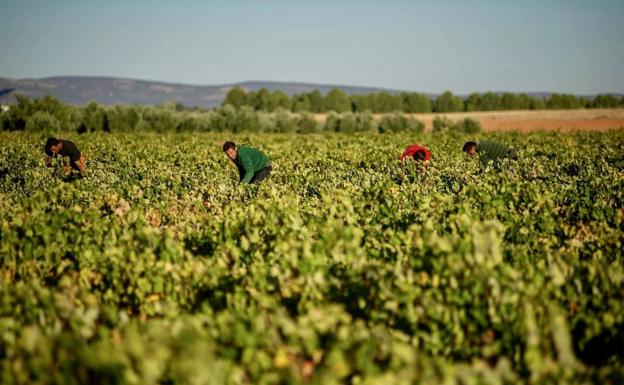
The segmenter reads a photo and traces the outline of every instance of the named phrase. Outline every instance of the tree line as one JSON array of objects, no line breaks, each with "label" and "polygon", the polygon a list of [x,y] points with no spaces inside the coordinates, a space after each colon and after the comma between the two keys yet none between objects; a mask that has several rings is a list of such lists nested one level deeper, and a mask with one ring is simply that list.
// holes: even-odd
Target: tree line
[{"label": "tree line", "polygon": [[505,93],[472,93],[466,98],[455,95],[450,91],[445,92],[436,98],[432,98],[424,94],[406,92],[395,94],[380,92],[362,95],[356,94],[350,95],[336,88],[324,95],[317,90],[306,93],[300,93],[290,96],[279,90],[271,92],[264,88],[257,91],[246,91],[236,86],[228,91],[222,106],[231,105],[237,108],[246,106],[258,111],[274,111],[278,109],[284,109],[294,112],[324,113],[332,111],[340,113],[345,112],[360,112],[385,113],[398,111],[408,113],[445,112],[513,110],[573,109],[584,108],[616,108],[624,106],[624,98],[606,94],[593,97],[580,97],[570,94],[553,93],[546,97],[536,97],[525,94]]},{"label": "tree line", "polygon": [[[317,91],[304,95],[315,95],[323,106],[326,100],[342,100],[343,109],[330,109],[325,121],[317,121],[313,114],[322,110],[294,110],[284,103],[288,100],[297,99],[283,96],[274,99],[282,101],[276,105],[269,103],[261,107],[231,103],[232,90],[223,106],[217,109],[187,108],[175,102],[154,106],[124,105],[102,105],[92,102],[85,106],[68,105],[51,96],[31,99],[23,95],[16,95],[16,102],[8,110],[0,113],[0,129],[7,131],[21,130],[54,133],[61,131],[74,131],[78,133],[95,132],[120,132],[143,131],[168,132],[173,131],[185,132],[189,131],[270,132],[294,132],[303,133],[326,132],[359,132],[370,131],[384,133],[403,131],[418,132],[423,130],[424,124],[413,117],[405,116],[405,112],[427,112],[426,106],[438,112],[495,110],[511,104],[505,93],[498,98],[493,94],[473,95],[464,100],[447,92],[433,102],[420,94],[404,94],[402,101],[408,100],[411,109],[404,111],[394,109],[392,100],[399,100],[400,95],[379,94],[346,96],[339,90],[334,90],[324,97]],[[434,122],[434,131],[451,130],[462,132],[478,132],[481,128],[477,121],[470,119],[455,122],[439,116]],[[540,102],[543,108],[582,108],[578,97],[554,94]],[[613,96],[600,95],[593,99],[591,106],[622,107],[622,103],[615,105]],[[384,101],[386,115],[379,119],[374,119],[372,114],[380,111],[370,108],[373,99]],[[513,100],[520,100],[518,109],[526,109],[525,105],[534,106],[531,98],[515,95]],[[268,100],[278,92],[261,91],[255,93],[233,92],[239,96],[269,95]],[[347,109],[345,100],[359,100],[367,108]]]},{"label": "tree line", "polygon": [[[370,112],[361,112],[330,113],[323,122],[317,121],[310,112],[294,113],[283,108],[279,108],[273,111],[258,111],[248,106],[236,108],[230,104],[214,110],[198,109],[185,109],[180,105],[173,102],[155,106],[121,105],[107,106],[92,102],[83,107],[64,104],[52,96],[31,99],[23,95],[16,95],[16,102],[6,112],[0,113],[0,127],[6,131],[26,131],[53,134],[62,131],[73,131],[78,133],[95,132],[130,132],[134,131],[177,132],[195,131],[200,132],[290,132],[305,133],[328,132],[369,132],[390,133],[402,131],[419,132],[423,131],[424,125],[421,121],[398,112],[390,114],[375,120]],[[465,125],[449,123],[446,128],[451,129],[464,130]]]}]

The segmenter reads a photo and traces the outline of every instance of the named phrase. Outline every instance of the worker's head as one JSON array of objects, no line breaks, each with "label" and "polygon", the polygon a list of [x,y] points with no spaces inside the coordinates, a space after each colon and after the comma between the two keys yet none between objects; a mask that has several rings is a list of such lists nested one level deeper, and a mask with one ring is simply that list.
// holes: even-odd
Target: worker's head
[{"label": "worker's head", "polygon": [[470,142],[466,142],[463,146],[463,152],[467,153],[468,155],[473,156],[477,153],[477,143],[472,141],[468,141]]},{"label": "worker's head", "polygon": [[413,154],[413,156],[414,160],[423,161],[425,160],[426,156],[425,151],[421,150],[418,151]]},{"label": "worker's head", "polygon": [[231,160],[235,160],[237,155],[237,149],[235,143],[231,141],[226,141],[223,145],[223,150]]},{"label": "worker's head", "polygon": [[57,154],[61,148],[62,144],[60,140],[55,138],[48,138],[44,148],[46,153],[49,154]]}]

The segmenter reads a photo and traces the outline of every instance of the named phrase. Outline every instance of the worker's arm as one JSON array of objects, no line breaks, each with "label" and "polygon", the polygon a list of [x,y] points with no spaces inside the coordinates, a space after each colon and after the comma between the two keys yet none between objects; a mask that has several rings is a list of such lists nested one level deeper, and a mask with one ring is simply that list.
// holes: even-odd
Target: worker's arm
[{"label": "worker's arm", "polygon": [[81,173],[84,173],[86,170],[86,166],[84,157],[81,155],[79,159],[75,162]]},{"label": "worker's arm", "polygon": [[245,171],[243,178],[241,179],[241,183],[249,184],[254,175],[254,170],[253,165],[250,159],[245,158],[241,158],[241,163]]}]

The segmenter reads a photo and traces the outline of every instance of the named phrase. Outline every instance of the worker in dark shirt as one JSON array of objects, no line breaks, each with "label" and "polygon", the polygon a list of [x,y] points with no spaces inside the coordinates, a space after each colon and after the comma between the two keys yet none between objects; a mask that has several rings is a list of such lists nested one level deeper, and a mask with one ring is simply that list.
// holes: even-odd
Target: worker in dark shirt
[{"label": "worker in dark shirt", "polygon": [[86,172],[86,164],[83,156],[72,141],[54,138],[48,138],[44,148],[44,151],[47,156],[46,160],[46,164],[49,168],[51,165],[51,159],[56,156],[64,157],[68,157],[70,166],[69,173],[74,169],[82,174]]},{"label": "worker in dark shirt", "polygon": [[503,158],[515,159],[515,156],[511,149],[504,145],[499,143],[488,141],[478,142],[480,143],[469,141],[464,144],[463,151],[470,156],[474,156],[478,154],[480,161],[484,167],[491,161],[493,164],[497,164]]},{"label": "worker in dark shirt", "polygon": [[416,144],[410,144],[406,149],[400,157],[399,160],[403,161],[405,159],[411,157],[415,160],[421,161],[425,164],[429,164],[428,163],[431,157],[431,151],[427,148],[423,146],[420,146]]},{"label": "worker in dark shirt", "polygon": [[241,183],[247,184],[252,183],[257,183],[268,177],[272,169],[268,157],[258,150],[247,146],[241,146],[237,147],[235,143],[230,141],[226,141],[223,146],[223,150],[234,163],[238,169]]}]

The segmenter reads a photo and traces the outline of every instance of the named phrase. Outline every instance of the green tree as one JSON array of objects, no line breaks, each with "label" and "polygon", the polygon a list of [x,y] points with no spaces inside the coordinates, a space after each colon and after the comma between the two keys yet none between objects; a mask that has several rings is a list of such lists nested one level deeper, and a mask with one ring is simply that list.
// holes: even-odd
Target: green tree
[{"label": "green tree", "polygon": [[507,92],[502,95],[500,99],[501,107],[502,110],[515,110],[520,109],[520,106],[519,99],[515,94]]},{"label": "green tree", "polygon": [[350,96],[351,102],[351,110],[354,112],[359,112],[372,111],[372,109],[370,101],[370,97],[367,95],[359,95],[355,94]]},{"label": "green tree", "polygon": [[376,102],[373,111],[375,112],[382,113],[398,111],[402,111],[402,99],[400,95],[395,96],[390,94],[386,92],[380,92],[375,95]]},{"label": "green tree", "polygon": [[451,91],[446,91],[438,97],[435,103],[435,112],[456,112],[463,111],[464,107],[463,100],[459,97],[453,95]]},{"label": "green tree", "polygon": [[116,105],[108,110],[107,114],[111,132],[127,132],[134,131],[138,126],[141,119],[139,107],[130,105]]},{"label": "green tree", "polygon": [[501,110],[502,108],[501,100],[500,96],[491,92],[487,92],[481,96],[481,111],[488,111]]},{"label": "green tree", "polygon": [[268,108],[270,112],[276,111],[278,109],[285,109],[290,110],[291,106],[291,101],[287,94],[286,94],[280,90],[277,90],[272,93],[270,98],[270,102]]},{"label": "green tree", "polygon": [[409,113],[414,113],[431,112],[432,109],[431,100],[427,95],[416,93],[401,93],[400,96],[402,100],[402,111]]},{"label": "green tree", "polygon": [[344,112],[351,111],[351,103],[348,95],[343,91],[339,89],[335,88],[328,93],[324,99],[324,104],[327,111]]},{"label": "green tree", "polygon": [[24,130],[29,116],[31,116],[33,112],[32,104],[27,95],[15,94],[16,104],[11,107],[2,117],[3,121],[2,128],[7,131]]},{"label": "green tree", "polygon": [[250,105],[257,111],[268,111],[270,107],[271,103],[271,94],[266,88],[262,88],[253,94],[253,92],[249,94],[250,100]]},{"label": "green tree", "polygon": [[69,108],[54,97],[49,95],[47,95],[41,99],[34,99],[33,104],[34,110],[47,112],[60,122],[67,123],[69,115]]},{"label": "green tree", "polygon": [[518,109],[526,110],[530,109],[533,102],[533,98],[524,93],[522,93],[518,95],[517,96]]},{"label": "green tree", "polygon": [[28,119],[26,125],[26,131],[39,131],[51,135],[56,134],[60,130],[61,126],[58,120],[51,114],[47,112],[43,111],[38,111],[31,115]]},{"label": "green tree", "polygon": [[3,117],[2,128],[5,130],[22,130],[26,128],[27,120],[37,112],[44,112],[55,119],[59,125],[73,126],[77,122],[76,113],[78,109],[72,106],[67,106],[54,97],[48,95],[42,98],[36,98],[31,100],[25,95],[15,94],[16,103]]},{"label": "green tree", "polygon": [[532,110],[541,110],[546,109],[546,102],[544,98],[540,97],[535,97],[531,99],[529,109]]},{"label": "green tree", "polygon": [[549,109],[574,109],[583,107],[581,100],[574,95],[568,94],[562,94],[553,93],[546,101],[546,107]]},{"label": "green tree", "polygon": [[101,107],[94,101],[91,101],[84,109],[83,114],[83,118],[80,127],[79,132],[88,132],[105,131],[110,131],[110,126],[107,115],[105,110]]},{"label": "green tree", "polygon": [[309,95],[305,93],[295,94],[292,98],[292,112],[309,112],[313,109],[310,100]]},{"label": "green tree", "polygon": [[465,110],[468,111],[481,111],[481,95],[478,93],[473,93],[471,94],[470,94],[466,101],[466,105]]},{"label": "green tree", "polygon": [[618,107],[620,102],[615,96],[606,94],[608,95],[597,95],[593,100],[591,103],[591,107],[596,108],[614,108]]},{"label": "green tree", "polygon": [[[167,132],[177,126],[178,122],[177,115],[175,112],[153,107],[143,109],[142,118],[140,124],[140,128],[143,129],[152,130],[158,132]],[[87,117],[85,120],[87,123],[87,129],[90,131],[99,127],[103,127],[105,118],[103,114],[100,113],[101,109],[99,108],[87,116],[91,115],[91,120]],[[88,122],[92,122],[90,127]]]},{"label": "green tree", "polygon": [[310,102],[311,113],[312,112],[318,113],[326,111],[324,105],[324,99],[320,92],[317,90],[315,90],[308,94],[308,98]]},{"label": "green tree", "polygon": [[231,105],[236,108],[239,108],[245,105],[248,105],[248,96],[246,92],[242,88],[238,87],[234,87],[228,91],[222,105]]}]

